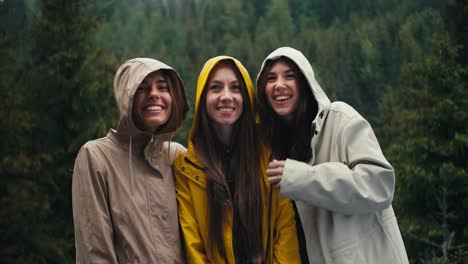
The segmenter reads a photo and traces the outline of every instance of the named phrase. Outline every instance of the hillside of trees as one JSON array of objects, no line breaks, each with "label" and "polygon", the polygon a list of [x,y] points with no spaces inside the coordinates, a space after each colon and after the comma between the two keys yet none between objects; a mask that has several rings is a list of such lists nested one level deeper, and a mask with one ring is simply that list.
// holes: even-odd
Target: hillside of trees
[{"label": "hillside of trees", "polygon": [[[374,127],[386,156],[395,168],[397,179],[394,206],[411,263],[468,263],[468,123],[468,0],[318,0],[314,1],[284,0],[221,1],[217,0],[75,0],[0,0],[0,209],[0,263],[74,263],[74,242],[71,203],[71,179],[74,160],[81,145],[89,140],[104,136],[109,128],[117,126],[118,114],[112,91],[112,80],[117,67],[125,60],[136,57],[152,57],[166,62],[179,72],[184,81],[192,111],[197,77],[205,61],[214,56],[223,54],[232,55],[242,61],[254,80],[265,56],[279,46],[291,46],[300,50],[309,58],[319,82],[331,99],[344,101],[355,107]],[[175,140],[185,145],[192,120],[190,112]]]}]

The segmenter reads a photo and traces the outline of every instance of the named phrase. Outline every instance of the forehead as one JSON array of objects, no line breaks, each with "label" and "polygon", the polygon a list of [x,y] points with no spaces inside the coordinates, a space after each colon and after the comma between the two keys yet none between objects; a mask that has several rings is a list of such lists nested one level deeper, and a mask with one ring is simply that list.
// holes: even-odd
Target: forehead
[{"label": "forehead", "polygon": [[237,79],[237,77],[235,71],[232,67],[233,66],[224,63],[220,63],[214,67],[211,74],[210,81],[225,79],[227,78],[232,79]]},{"label": "forehead", "polygon": [[164,75],[162,71],[160,70],[152,72],[145,77],[143,81],[144,82],[151,82],[155,81],[164,80]]},{"label": "forehead", "polygon": [[289,62],[284,59],[279,59],[271,62],[271,67],[269,71],[270,72],[281,72],[286,71],[293,70],[293,68],[289,63]]}]

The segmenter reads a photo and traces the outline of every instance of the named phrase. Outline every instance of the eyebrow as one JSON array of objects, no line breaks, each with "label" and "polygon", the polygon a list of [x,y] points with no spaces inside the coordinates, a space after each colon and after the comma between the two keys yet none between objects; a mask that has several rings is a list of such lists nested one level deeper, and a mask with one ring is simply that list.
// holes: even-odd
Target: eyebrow
[{"label": "eyebrow", "polygon": [[[218,80],[212,80],[207,83],[209,84],[214,84],[212,83],[219,84],[223,84],[223,82]],[[234,80],[229,83],[230,84],[239,83],[240,85],[240,81],[238,80]]]},{"label": "eyebrow", "polygon": [[[162,77],[160,78],[162,79],[158,79],[157,78],[156,83],[160,84],[158,83],[167,83],[167,80]],[[139,85],[143,84],[147,85],[152,83],[149,83],[149,80],[146,79]]]}]

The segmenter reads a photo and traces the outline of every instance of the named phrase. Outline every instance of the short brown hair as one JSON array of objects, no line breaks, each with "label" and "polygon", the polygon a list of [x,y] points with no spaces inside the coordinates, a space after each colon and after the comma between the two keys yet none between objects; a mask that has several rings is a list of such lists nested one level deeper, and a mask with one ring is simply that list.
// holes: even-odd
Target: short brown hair
[{"label": "short brown hair", "polygon": [[172,110],[169,118],[166,123],[158,128],[157,133],[163,133],[174,132],[179,127],[186,117],[188,110],[188,106],[184,88],[182,81],[178,75],[175,71],[166,69],[162,69],[161,71],[164,78],[167,82],[172,99]]}]

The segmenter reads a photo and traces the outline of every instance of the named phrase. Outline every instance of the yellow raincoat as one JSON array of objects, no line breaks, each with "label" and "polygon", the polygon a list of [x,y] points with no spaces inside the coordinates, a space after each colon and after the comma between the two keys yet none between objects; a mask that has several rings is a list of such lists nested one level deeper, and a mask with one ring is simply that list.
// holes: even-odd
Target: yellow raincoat
[{"label": "yellow raincoat", "polygon": [[[206,176],[203,171],[204,165],[197,157],[190,137],[187,151],[178,156],[174,162],[174,171],[176,179],[176,186],[180,225],[184,238],[185,251],[188,263],[210,263],[207,254],[207,250],[209,246],[208,235],[208,223],[207,184]],[[264,172],[261,184],[262,201],[264,205],[262,227],[264,254],[268,263],[300,263],[298,243],[296,233],[295,216],[291,201],[279,196],[279,188],[273,188],[270,201],[270,185]],[[210,72],[220,60],[228,59],[233,61],[240,71],[244,79],[252,105],[254,105],[254,91],[252,82],[247,71],[238,60],[227,56],[219,56],[208,60],[199,76],[197,87],[195,113],[197,113],[201,94]],[[224,241],[227,257],[227,264],[235,264],[232,236],[233,210],[229,206],[225,213],[227,222],[224,233]],[[262,160],[262,172],[266,171],[269,153],[265,150]],[[213,257],[211,263],[226,263],[217,252]],[[197,122],[195,117],[193,123]]]}]

